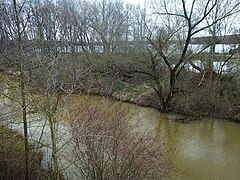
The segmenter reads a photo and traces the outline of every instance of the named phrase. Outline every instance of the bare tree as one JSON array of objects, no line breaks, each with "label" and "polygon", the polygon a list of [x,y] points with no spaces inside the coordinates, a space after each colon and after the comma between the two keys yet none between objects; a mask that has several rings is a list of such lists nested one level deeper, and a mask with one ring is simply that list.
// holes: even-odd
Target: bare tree
[{"label": "bare tree", "polygon": [[89,5],[90,10],[89,13],[90,24],[91,28],[95,31],[97,36],[96,36],[94,40],[103,44],[103,51],[107,53],[112,52],[116,49],[117,45],[117,44],[121,39],[124,32],[125,22],[126,19],[123,13],[123,4],[121,1],[109,2],[105,0],[101,0]]},{"label": "bare tree", "polygon": [[[163,84],[158,80],[160,78],[154,74],[154,78],[157,86],[154,88],[156,91],[161,101],[163,111],[168,111],[170,107],[176,88],[176,83],[179,76],[187,63],[191,61],[196,55],[204,51],[207,47],[211,45],[211,42],[206,46],[200,49],[193,54],[189,53],[191,40],[194,36],[201,35],[202,32],[214,26],[219,22],[239,12],[240,3],[236,2],[229,3],[228,1],[216,0],[213,1],[209,0],[204,1],[204,2],[196,0],[190,2],[182,0],[178,2],[174,1],[165,1],[165,0],[158,2],[160,3],[155,2],[154,11],[155,16],[158,16],[159,20],[159,27],[162,27],[157,29],[157,33],[153,33],[152,29],[148,32],[150,32],[148,39],[153,46],[153,50],[149,50],[152,63],[152,67],[153,73],[157,72],[157,67],[161,60],[167,68],[169,72],[169,80],[167,84],[168,88],[167,92],[164,92],[163,88]],[[218,8],[218,4],[221,4],[224,9],[224,13],[218,14],[213,21],[206,23],[206,20],[209,19],[211,14]]]},{"label": "bare tree", "polygon": [[26,2],[18,3],[14,0],[10,3],[6,3],[2,10],[1,15],[4,21],[4,25],[1,29],[8,37],[7,45],[7,49],[0,52],[8,66],[12,68],[15,73],[20,73],[19,78],[20,101],[16,100],[20,104],[22,112],[22,117],[24,128],[25,152],[25,162],[26,160],[25,166],[26,174],[25,178],[30,180],[30,176],[29,147],[28,137],[27,106],[27,102],[26,84],[28,80],[27,72],[28,66],[26,60],[24,44],[24,40],[26,37],[26,28],[29,21],[29,12],[26,8],[25,3]]},{"label": "bare tree", "polygon": [[74,135],[72,144],[73,143],[74,147],[72,151],[72,155],[67,158],[72,159],[74,165],[78,173],[77,178],[90,179],[161,179],[170,167],[167,161],[160,143],[161,139],[151,133],[137,131],[139,123],[128,122],[127,118],[129,117],[127,110],[113,102],[104,103],[96,102],[90,104],[86,102],[81,105],[81,108],[74,112],[71,121],[72,132]]}]

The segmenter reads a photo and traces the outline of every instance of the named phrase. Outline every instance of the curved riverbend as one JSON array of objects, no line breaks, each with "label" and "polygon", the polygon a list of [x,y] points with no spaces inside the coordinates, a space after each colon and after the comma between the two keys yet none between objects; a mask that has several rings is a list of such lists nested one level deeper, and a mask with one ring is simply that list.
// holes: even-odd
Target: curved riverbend
[{"label": "curved riverbend", "polygon": [[[174,166],[173,171],[169,177],[165,179],[209,179],[213,180],[226,179],[239,179],[240,175],[240,155],[239,157],[240,149],[240,124],[211,118],[201,118],[185,124],[175,120],[182,117],[179,115],[162,113],[152,108],[141,107],[133,104],[117,102],[124,108],[129,111],[129,121],[141,123],[142,130],[157,133],[163,138],[163,145],[166,149]],[[111,100],[98,96],[74,96],[70,98],[71,104],[76,104],[76,107],[81,108],[81,104],[88,102],[89,103],[99,102],[104,103]],[[32,131],[36,131],[34,128]]]}]

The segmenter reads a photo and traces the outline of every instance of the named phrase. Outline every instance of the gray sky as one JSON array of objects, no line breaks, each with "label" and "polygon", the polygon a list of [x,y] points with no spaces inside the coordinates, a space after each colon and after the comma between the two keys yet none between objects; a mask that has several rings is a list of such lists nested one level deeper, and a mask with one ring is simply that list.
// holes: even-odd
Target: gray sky
[{"label": "gray sky", "polygon": [[125,1],[131,4],[138,5],[139,3],[142,8],[144,7],[144,2],[146,2],[144,1],[149,2],[149,0],[127,0]]}]

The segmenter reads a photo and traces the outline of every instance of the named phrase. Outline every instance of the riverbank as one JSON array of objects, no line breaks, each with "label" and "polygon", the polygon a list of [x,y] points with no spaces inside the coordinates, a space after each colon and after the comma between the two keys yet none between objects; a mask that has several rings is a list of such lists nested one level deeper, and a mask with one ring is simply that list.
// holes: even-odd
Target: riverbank
[{"label": "riverbank", "polygon": [[[24,140],[23,136],[19,133],[5,127],[0,127],[0,179],[25,179],[25,159]],[[41,168],[42,153],[38,151],[31,151],[30,154],[30,164],[31,168],[30,171],[31,175],[31,179],[42,179],[47,178],[47,172]]]},{"label": "riverbank", "polygon": [[[104,76],[99,78],[93,80],[93,79],[88,80],[81,92],[87,95],[98,95],[114,99],[118,101],[126,102],[131,103],[145,107],[151,107],[163,112],[161,108],[160,102],[156,92],[153,90],[151,82],[146,77],[140,76],[126,77],[108,76]],[[215,95],[214,92],[209,91],[209,89],[205,88],[199,89],[195,91],[191,90],[187,91],[187,87],[184,92],[176,92],[170,108],[170,112],[182,114],[190,117],[185,122],[191,121],[195,117],[207,117],[205,116],[216,118],[225,119],[236,122],[240,122],[240,105],[237,98],[232,97],[226,98],[226,96],[223,97]],[[236,102],[231,102],[233,98]],[[238,96],[237,94],[234,96]]]},{"label": "riverbank", "polygon": [[[227,75],[224,76],[216,88],[213,82],[209,84],[209,80],[203,80],[202,85],[198,87],[199,79],[199,74],[192,74],[191,78],[185,79],[180,79],[178,82],[175,94],[171,104],[169,112],[176,113],[188,116],[192,119],[192,117],[209,117],[225,119],[236,122],[240,122],[240,85],[239,80]],[[104,73],[98,70],[95,70],[79,81],[76,89],[73,93],[79,93],[89,95],[98,95],[111,98],[120,101],[131,103],[145,107],[151,107],[163,112],[158,96],[153,87],[155,87],[155,83],[149,76],[141,74],[133,74],[121,73],[117,71],[114,73]],[[42,93],[38,86],[34,83],[30,88],[33,93]],[[11,82],[15,81],[16,77],[11,75]]]}]

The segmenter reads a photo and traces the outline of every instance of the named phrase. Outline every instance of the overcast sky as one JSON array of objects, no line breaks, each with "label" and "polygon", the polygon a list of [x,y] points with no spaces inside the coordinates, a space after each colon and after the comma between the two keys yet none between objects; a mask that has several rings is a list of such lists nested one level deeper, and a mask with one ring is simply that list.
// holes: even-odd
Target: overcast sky
[{"label": "overcast sky", "polygon": [[146,3],[150,1],[149,0],[126,0],[126,2],[129,2],[127,3],[138,5],[139,3],[142,8],[144,7],[144,2],[146,1]]}]

